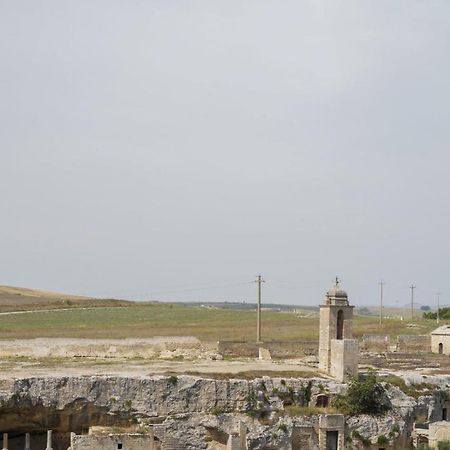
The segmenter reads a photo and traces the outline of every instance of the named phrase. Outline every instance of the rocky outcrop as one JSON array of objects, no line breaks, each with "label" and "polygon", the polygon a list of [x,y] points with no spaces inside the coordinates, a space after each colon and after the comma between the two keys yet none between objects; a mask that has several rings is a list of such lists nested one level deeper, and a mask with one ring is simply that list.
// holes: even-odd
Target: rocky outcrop
[{"label": "rocky outcrop", "polygon": [[[187,376],[152,376],[140,378],[85,376],[79,377],[54,377],[26,378],[0,381],[0,431],[18,435],[27,432],[41,433],[50,428],[57,433],[84,433],[91,426],[153,426],[157,438],[162,441],[165,437],[178,440],[186,449],[218,448],[226,443],[228,435],[238,433],[240,421],[246,425],[249,448],[295,449],[304,430],[310,430],[311,442],[317,442],[319,411],[311,407],[319,396],[333,396],[346,390],[346,385],[323,379],[285,379],[265,377],[251,381],[234,379],[226,380]],[[401,448],[407,448],[414,420],[419,413],[427,417],[423,420],[431,420],[440,414],[447,397],[442,388],[416,399],[405,394],[396,386],[387,386],[387,396],[392,408],[388,414],[380,418],[362,415],[346,418],[346,436],[356,447],[365,440],[374,444],[382,438],[394,442],[401,443]],[[292,404],[299,408],[290,410],[287,415],[286,407]]]}]

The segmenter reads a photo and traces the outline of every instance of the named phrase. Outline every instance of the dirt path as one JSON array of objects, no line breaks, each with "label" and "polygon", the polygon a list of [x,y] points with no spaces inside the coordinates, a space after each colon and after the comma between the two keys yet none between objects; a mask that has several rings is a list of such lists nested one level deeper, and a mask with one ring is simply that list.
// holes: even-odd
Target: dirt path
[{"label": "dirt path", "polygon": [[[86,310],[90,310],[109,309],[113,307],[109,306],[100,306],[98,307],[87,307],[65,308],[42,309],[29,310],[17,311],[1,312],[0,311],[0,316],[10,315],[23,314],[35,313],[48,312],[71,311]],[[114,308],[125,308],[122,306],[114,306]]]},{"label": "dirt path", "polygon": [[316,376],[316,369],[305,365],[296,360],[291,360],[279,362],[254,360],[224,361],[199,360],[193,361],[175,361],[153,360],[149,361],[135,360],[91,360],[83,358],[79,359],[30,361],[16,360],[11,359],[0,361],[0,379],[6,379],[39,376],[49,376],[53,377],[66,376],[73,376],[110,375],[132,377],[144,377],[152,375],[172,373],[182,374],[223,375],[253,372],[261,377],[265,372],[269,374],[278,373],[282,376]]}]

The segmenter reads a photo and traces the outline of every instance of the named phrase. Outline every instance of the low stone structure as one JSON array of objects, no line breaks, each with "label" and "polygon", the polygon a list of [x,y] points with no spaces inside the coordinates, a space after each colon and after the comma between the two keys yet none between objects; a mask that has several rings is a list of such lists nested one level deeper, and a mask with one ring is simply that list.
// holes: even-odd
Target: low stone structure
[{"label": "low stone structure", "polygon": [[431,351],[434,353],[450,355],[450,325],[445,325],[436,329],[430,333],[431,339]]},{"label": "low stone structure", "polygon": [[316,431],[314,427],[310,425],[297,425],[293,427],[291,445],[292,443],[292,450],[314,449],[318,449],[318,437]]},{"label": "low stone structure", "polygon": [[431,346],[431,339],[430,335],[399,335],[397,338],[397,350],[401,352],[430,352]]},{"label": "low stone structure", "polygon": [[69,450],[116,450],[120,449],[129,450],[154,450],[154,437],[150,434],[135,434],[131,433],[123,434],[99,434],[77,435],[73,432],[71,435],[71,445]]},{"label": "low stone structure", "polygon": [[259,349],[259,359],[262,360],[271,360],[271,354],[269,350],[265,348],[261,347]]},{"label": "low stone structure", "polygon": [[227,450],[247,450],[247,442],[246,437],[247,429],[244,423],[240,421],[239,426],[239,434],[235,435],[234,434],[230,435],[229,436],[227,443]]},{"label": "low stone structure", "polygon": [[[272,358],[283,358],[287,359],[292,358],[297,358],[307,356],[317,355],[318,351],[317,341],[298,341],[272,341],[263,343],[263,347],[269,351]],[[218,353],[224,356],[259,358],[259,350],[261,343],[238,341],[218,341]]]},{"label": "low stone structure", "polygon": [[429,426],[428,441],[428,445],[432,448],[438,448],[438,443],[442,441],[450,441],[450,422],[444,421],[435,422],[430,424]]},{"label": "low stone structure", "polygon": [[72,339],[48,338],[9,340],[1,341],[0,350],[0,357],[29,357],[33,358],[52,357],[58,358],[65,357],[122,358],[150,358],[162,356],[166,357],[182,355],[197,356],[203,352],[203,346],[198,338],[187,336],[169,336],[165,337],[159,337],[136,339]]},{"label": "low stone structure", "polygon": [[376,352],[385,352],[389,351],[390,347],[390,343],[389,336],[385,335],[369,335],[365,334],[362,338],[361,350],[365,351]]},{"label": "low stone structure", "polygon": [[319,422],[319,450],[344,450],[345,440],[345,417],[340,414],[328,414],[320,416]]}]

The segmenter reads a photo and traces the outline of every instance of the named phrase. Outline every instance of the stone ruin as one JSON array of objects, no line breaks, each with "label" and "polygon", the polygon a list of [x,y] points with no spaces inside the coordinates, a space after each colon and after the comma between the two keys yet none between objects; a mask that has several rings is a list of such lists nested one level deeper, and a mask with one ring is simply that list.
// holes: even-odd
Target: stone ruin
[{"label": "stone ruin", "polygon": [[[44,380],[28,379],[22,384],[16,380],[8,400],[8,392],[13,385],[0,383],[0,424],[3,416],[3,430],[11,426],[12,433],[3,435],[3,450],[196,450],[200,448],[219,450],[345,450],[351,443],[351,448],[377,450],[418,448],[424,444],[436,449],[439,441],[450,440],[450,391],[436,378],[436,392],[415,400],[394,387],[389,388],[389,400],[393,407],[393,414],[380,418],[365,417],[359,418],[327,413],[333,398],[343,392],[349,379],[358,375],[358,363],[361,357],[363,364],[378,365],[368,359],[367,354],[384,355],[385,359],[404,357],[412,364],[418,364],[407,351],[414,352],[415,358],[446,357],[449,329],[441,327],[429,336],[398,336],[396,345],[391,345],[388,336],[366,335],[362,340],[362,355],[352,333],[353,307],[349,303],[347,294],[337,282],[326,294],[325,301],[320,306],[320,321],[318,354],[319,369],[327,375],[325,379],[290,379],[288,388],[285,380],[265,378],[251,382],[236,380],[220,381],[180,376],[176,386],[160,376],[139,380],[114,378]],[[129,355],[130,343],[103,341],[91,349],[84,340],[65,342],[63,349],[48,344],[45,350],[50,356],[60,352],[74,356],[92,356],[109,357]],[[180,344],[190,350],[202,351],[200,342],[185,339],[167,344],[165,340],[141,342],[132,349],[135,355],[173,354]],[[301,407],[323,409],[312,416],[278,417],[278,411],[283,410],[285,396],[305,391],[305,382],[310,392],[308,399]],[[269,361],[278,350],[276,342],[258,345],[248,349],[263,361]],[[151,419],[143,432],[122,426],[131,418],[125,416],[132,412]],[[19,348],[14,341],[0,351],[26,353],[36,351],[25,342]],[[266,417],[259,422],[248,417],[248,398],[254,395],[254,408]],[[288,354],[297,343],[290,343],[281,350]],[[56,427],[53,431],[43,432],[52,422]],[[24,401],[24,407],[19,407],[17,401]],[[90,418],[100,426],[91,426]]]}]

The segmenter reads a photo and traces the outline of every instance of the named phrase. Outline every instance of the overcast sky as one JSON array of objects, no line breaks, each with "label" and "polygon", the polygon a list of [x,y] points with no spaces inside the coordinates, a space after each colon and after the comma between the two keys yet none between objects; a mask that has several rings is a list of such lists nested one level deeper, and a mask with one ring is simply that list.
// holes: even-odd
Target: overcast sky
[{"label": "overcast sky", "polygon": [[420,304],[434,304],[436,291],[443,290],[442,302],[450,304],[450,187],[450,3],[446,0],[213,1],[137,0],[0,0],[0,196],[0,283],[90,295],[169,300],[255,300],[255,285],[250,283],[260,271],[266,279],[264,301],[317,305],[338,274],[354,305],[366,305],[378,302],[380,278],[386,280],[385,303],[403,305],[410,300],[409,284],[417,285],[416,298]]}]

